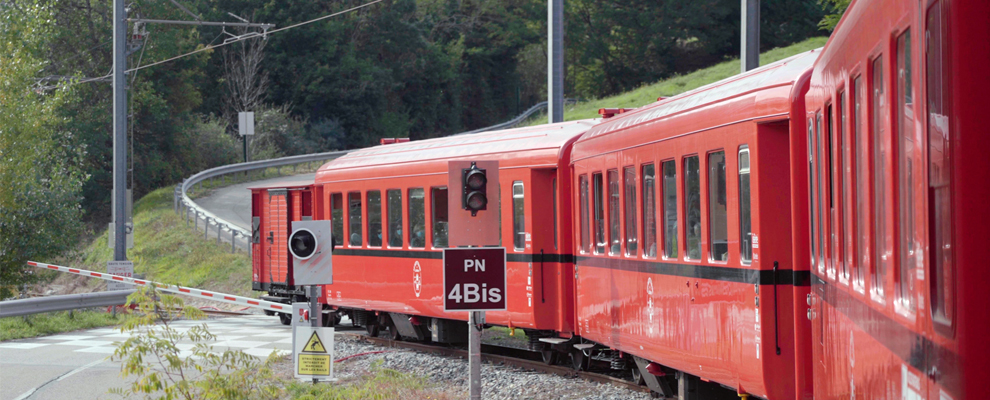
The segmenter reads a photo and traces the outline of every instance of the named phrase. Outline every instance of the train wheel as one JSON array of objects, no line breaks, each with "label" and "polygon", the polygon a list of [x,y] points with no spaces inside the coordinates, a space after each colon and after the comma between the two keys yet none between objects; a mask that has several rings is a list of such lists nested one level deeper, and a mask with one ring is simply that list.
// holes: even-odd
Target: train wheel
[{"label": "train wheel", "polygon": [[369,323],[365,326],[369,336],[374,337],[378,337],[378,336],[380,332],[380,328],[378,324],[376,323]]},{"label": "train wheel", "polygon": [[578,349],[572,349],[570,353],[572,368],[579,371],[588,371],[590,364],[590,357],[584,354],[584,352]]},{"label": "train wheel", "polygon": [[290,325],[291,323],[291,316],[288,314],[282,313],[278,313],[279,320],[282,325]]},{"label": "train wheel", "polygon": [[545,364],[550,365],[554,365],[558,363],[559,359],[559,353],[551,348],[549,348],[541,351],[542,360]]}]

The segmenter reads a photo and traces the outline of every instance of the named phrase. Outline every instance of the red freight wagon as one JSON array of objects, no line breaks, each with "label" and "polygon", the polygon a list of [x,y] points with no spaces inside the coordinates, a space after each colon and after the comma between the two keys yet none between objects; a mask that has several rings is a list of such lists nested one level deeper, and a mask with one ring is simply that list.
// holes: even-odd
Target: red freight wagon
[{"label": "red freight wagon", "polygon": [[796,261],[812,267],[813,294],[808,298],[808,315],[813,320],[814,397],[820,399],[874,398],[933,399],[990,398],[990,348],[988,344],[990,292],[986,286],[986,235],[990,220],[987,210],[990,136],[986,128],[986,95],[990,90],[986,69],[990,62],[990,2],[983,0],[855,1],[847,10],[815,66],[806,105],[809,145],[800,151],[808,153],[810,177],[805,186],[811,195],[804,208],[812,210],[804,225],[805,246],[812,249]]},{"label": "red freight wagon", "polygon": [[442,302],[442,249],[447,246],[448,207],[460,207],[447,204],[448,160],[499,160],[499,183],[489,182],[489,197],[500,196],[501,243],[507,250],[507,311],[487,312],[487,324],[524,328],[536,347],[538,338],[559,335],[569,337],[574,330],[570,230],[568,151],[573,141],[596,122],[581,121],[386,145],[357,150],[324,165],[316,174],[316,185],[323,193],[319,201],[328,213],[337,242],[334,256],[334,284],[325,286],[327,302],[375,333],[382,326],[393,336],[449,342],[466,341],[467,312],[444,313]]},{"label": "red freight wagon", "polygon": [[[791,258],[790,137],[803,131],[803,95],[817,51],[812,51],[634,110],[616,115],[595,126],[574,144],[571,157],[577,316],[577,334],[588,343],[576,345],[587,356],[611,349],[612,360],[635,357],[633,372],[650,372],[651,389],[672,396],[675,376],[682,396],[697,383],[697,378],[718,383],[737,392],[772,399],[794,398],[810,393],[798,377],[807,361],[807,320],[796,304],[803,303],[809,287],[807,265],[795,264]],[[624,365],[613,361],[613,368]]]},{"label": "red freight wagon", "polygon": [[[261,298],[271,301],[290,303],[296,301],[307,301],[304,290],[294,284],[292,274],[292,257],[288,250],[287,240],[291,232],[291,221],[311,220],[321,218],[322,214],[312,199],[314,195],[319,196],[319,192],[312,183],[302,182],[289,182],[267,187],[251,187],[252,197],[252,289],[269,293]],[[288,315],[279,314],[283,324],[291,321]]]}]

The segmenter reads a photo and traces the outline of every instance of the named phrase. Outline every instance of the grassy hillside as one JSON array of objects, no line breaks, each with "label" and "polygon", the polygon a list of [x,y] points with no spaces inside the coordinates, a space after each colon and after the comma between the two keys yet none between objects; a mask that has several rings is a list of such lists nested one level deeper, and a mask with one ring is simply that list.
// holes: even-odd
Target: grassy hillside
[{"label": "grassy hillside", "polygon": [[[566,106],[564,116],[565,120],[575,120],[599,117],[598,112],[599,108],[635,108],[655,102],[658,97],[667,97],[675,95],[739,74],[740,70],[740,62],[738,58],[690,73],[654,83],[628,92],[601,99],[597,99]],[[760,59],[761,65],[775,62],[799,53],[824,46],[827,36],[809,39],[786,47],[773,49],[761,54]],[[528,125],[546,124],[547,118],[546,113],[530,119]]]},{"label": "grassy hillside", "polygon": [[[216,245],[215,235],[204,241],[202,231],[193,231],[182,218],[173,211],[172,187],[155,190],[136,202],[134,206],[135,247],[128,251],[128,258],[134,262],[136,273],[145,274],[146,279],[242,295],[251,295],[251,259],[243,252],[231,254],[229,244]],[[74,266],[105,272],[107,261],[112,260],[113,252],[107,245],[107,234],[103,231],[82,253],[74,262]],[[88,289],[106,285],[103,281],[88,279],[82,281],[64,282],[65,277],[61,277],[55,283],[83,285]]]}]

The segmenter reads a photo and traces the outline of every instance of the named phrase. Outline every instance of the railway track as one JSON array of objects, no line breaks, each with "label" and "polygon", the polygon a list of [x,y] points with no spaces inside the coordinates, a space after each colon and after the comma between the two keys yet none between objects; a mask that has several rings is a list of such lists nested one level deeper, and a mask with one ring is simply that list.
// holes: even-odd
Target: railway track
[{"label": "railway track", "polygon": [[[521,349],[482,344],[482,360],[495,364],[499,364],[572,378],[580,378],[592,382],[609,384],[629,390],[649,393],[648,388],[627,380],[604,374],[585,371],[577,371],[568,367],[556,365],[548,365],[539,360],[539,353]],[[415,342],[397,341],[385,338],[373,337],[361,333],[344,331],[340,333],[348,334],[375,345],[386,347],[411,349],[420,352],[451,357],[468,358],[468,350],[445,346]]]}]

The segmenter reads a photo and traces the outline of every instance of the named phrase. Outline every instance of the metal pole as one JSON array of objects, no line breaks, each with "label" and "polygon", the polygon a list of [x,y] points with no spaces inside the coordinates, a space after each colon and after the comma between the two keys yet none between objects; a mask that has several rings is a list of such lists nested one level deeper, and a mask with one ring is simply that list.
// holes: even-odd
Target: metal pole
[{"label": "metal pole", "polygon": [[[318,297],[318,290],[319,286],[315,285],[311,285],[309,289],[310,293],[310,317],[311,327],[318,328],[322,322],[322,311],[319,304]],[[312,381],[314,385],[318,383],[318,380],[315,376]]]},{"label": "metal pole", "polygon": [[126,50],[127,28],[127,12],[125,8],[125,0],[113,0],[113,70],[112,75],[113,91],[113,212],[115,247],[114,245],[114,261],[127,261],[126,223],[128,219],[126,214],[127,168],[127,100],[125,72],[127,68]]},{"label": "metal pole", "polygon": [[481,331],[480,327],[484,320],[484,311],[479,312],[469,312],[469,367],[470,375],[469,379],[470,395],[470,400],[480,400],[482,396],[481,365]]},{"label": "metal pole", "polygon": [[759,67],[760,20],[760,0],[741,0],[741,72],[745,72]]},{"label": "metal pole", "polygon": [[563,65],[564,59],[563,36],[564,32],[563,25],[563,0],[548,0],[548,53],[549,57],[548,70],[548,123],[563,122],[564,86],[564,76]]}]

